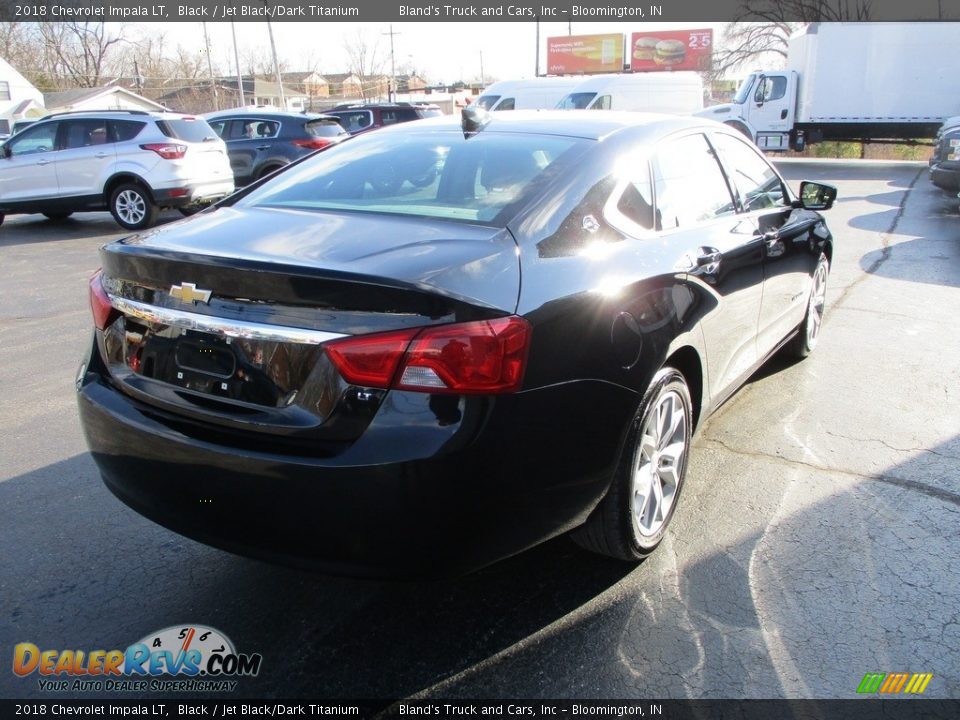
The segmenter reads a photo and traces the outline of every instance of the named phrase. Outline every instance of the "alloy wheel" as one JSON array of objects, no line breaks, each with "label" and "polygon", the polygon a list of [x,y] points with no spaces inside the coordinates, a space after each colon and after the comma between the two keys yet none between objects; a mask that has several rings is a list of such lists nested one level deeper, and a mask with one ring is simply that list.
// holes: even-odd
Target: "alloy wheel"
[{"label": "alloy wheel", "polygon": [[669,517],[677,495],[682,477],[688,439],[684,402],[675,390],[667,390],[659,396],[643,427],[640,442],[634,457],[632,509],[635,529],[642,538],[653,537],[661,530]]}]

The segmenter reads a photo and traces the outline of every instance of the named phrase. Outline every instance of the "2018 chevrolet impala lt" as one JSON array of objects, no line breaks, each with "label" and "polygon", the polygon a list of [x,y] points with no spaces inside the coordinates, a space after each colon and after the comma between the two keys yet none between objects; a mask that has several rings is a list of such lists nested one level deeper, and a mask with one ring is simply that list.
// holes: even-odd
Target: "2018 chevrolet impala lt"
[{"label": "2018 chevrolet impala lt", "polygon": [[101,250],[102,269],[89,283],[96,333],[77,380],[81,417],[89,445],[109,489],[138,512],[187,536],[241,553],[342,572],[373,575],[446,574],[474,569],[568,531],[589,549],[627,560],[641,559],[658,545],[678,504],[694,429],[768,357],[785,345],[802,357],[817,343],[833,240],[818,211],[831,207],[836,190],[804,181],[798,199],[756,148],[737,133],[710,121],[649,115],[581,112],[486,114],[467,109],[462,120],[439,118],[369,133],[296,164],[194,218],[114,242]]}]

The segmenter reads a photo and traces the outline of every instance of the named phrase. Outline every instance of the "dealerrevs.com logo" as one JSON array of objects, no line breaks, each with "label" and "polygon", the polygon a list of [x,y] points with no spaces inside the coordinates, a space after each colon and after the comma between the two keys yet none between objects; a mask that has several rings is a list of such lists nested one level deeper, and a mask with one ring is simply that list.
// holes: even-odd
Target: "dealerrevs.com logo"
[{"label": "dealerrevs.com logo", "polygon": [[246,654],[236,652],[234,645],[224,634],[213,628],[199,625],[171,626],[148,636],[122,650],[41,650],[35,643],[23,642],[14,646],[13,673],[24,678],[38,674],[39,689],[45,691],[127,691],[131,692],[154,691],[213,692],[234,691],[240,677],[253,677],[259,673],[262,657],[259,653]]}]

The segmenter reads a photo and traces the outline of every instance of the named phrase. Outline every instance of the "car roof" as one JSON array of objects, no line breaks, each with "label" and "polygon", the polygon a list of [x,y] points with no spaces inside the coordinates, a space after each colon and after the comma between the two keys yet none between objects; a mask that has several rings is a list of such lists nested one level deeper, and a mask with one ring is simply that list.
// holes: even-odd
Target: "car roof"
[{"label": "car roof", "polygon": [[49,114],[35,120],[66,119],[74,118],[81,119],[109,117],[114,118],[129,118],[133,119],[140,118],[165,119],[203,118],[199,115],[163,111],[127,110],[105,109],[102,110],[68,111]]},{"label": "car roof", "polygon": [[[723,124],[707,119],[656,113],[626,112],[590,110],[526,110],[522,111],[496,111],[489,113],[490,120],[480,132],[522,133],[576,137],[598,141],[616,133],[629,129],[649,136],[650,141],[685,129],[724,129]],[[455,115],[421,120],[414,123],[403,123],[378,130],[378,132],[418,132],[441,129],[461,129],[460,117]]]},{"label": "car roof", "polygon": [[324,119],[337,120],[333,116],[321,113],[306,113],[286,111],[262,110],[245,110],[239,107],[238,109],[217,111],[203,114],[202,117],[207,120],[214,120],[234,118],[246,118],[270,120],[295,119],[313,120]]}]

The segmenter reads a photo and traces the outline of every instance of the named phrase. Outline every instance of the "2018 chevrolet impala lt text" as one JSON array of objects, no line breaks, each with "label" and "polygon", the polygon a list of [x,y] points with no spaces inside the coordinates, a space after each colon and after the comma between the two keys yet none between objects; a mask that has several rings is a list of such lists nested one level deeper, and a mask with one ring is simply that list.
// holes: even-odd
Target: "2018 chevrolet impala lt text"
[{"label": "2018 chevrolet impala lt text", "polygon": [[477,568],[568,531],[588,549],[636,561],[657,547],[678,504],[694,428],[776,351],[809,354],[818,340],[833,240],[818,211],[831,207],[836,190],[804,181],[798,199],[756,148],[734,131],[709,121],[648,115],[582,112],[496,114],[467,109],[462,121],[440,118],[369,133],[296,164],[194,218],[109,244],[101,250],[102,270],[89,283],[96,332],[77,379],[81,416],[89,446],[109,489],[140,513],[187,536],[241,553],[341,572],[373,575],[446,574]]}]

